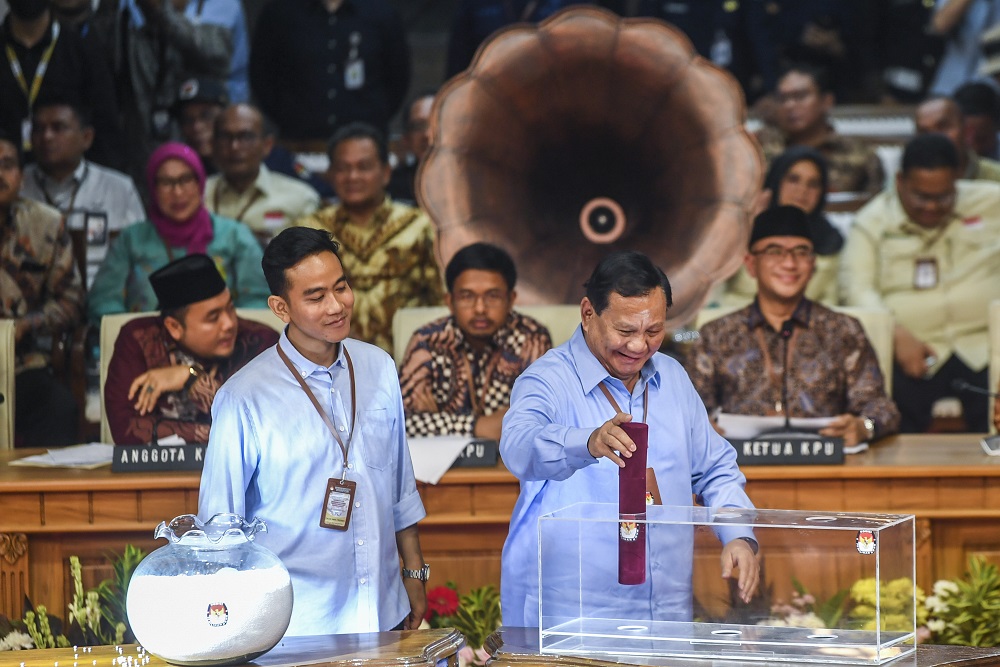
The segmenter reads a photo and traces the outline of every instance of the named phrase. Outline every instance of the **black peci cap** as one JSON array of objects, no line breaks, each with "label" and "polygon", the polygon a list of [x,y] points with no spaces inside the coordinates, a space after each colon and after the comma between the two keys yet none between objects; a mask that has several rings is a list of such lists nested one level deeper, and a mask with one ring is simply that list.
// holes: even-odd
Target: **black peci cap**
[{"label": "black peci cap", "polygon": [[171,262],[150,275],[149,280],[159,302],[158,308],[162,311],[180,308],[217,296],[225,290],[227,286],[213,259],[203,254],[191,254]]}]

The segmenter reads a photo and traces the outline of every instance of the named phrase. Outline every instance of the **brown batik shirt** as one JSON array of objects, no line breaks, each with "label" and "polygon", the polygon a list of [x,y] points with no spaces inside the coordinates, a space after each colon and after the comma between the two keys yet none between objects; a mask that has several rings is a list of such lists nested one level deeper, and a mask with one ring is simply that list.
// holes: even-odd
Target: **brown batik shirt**
[{"label": "brown batik shirt", "polygon": [[512,311],[507,321],[496,333],[485,348],[477,351],[469,344],[452,316],[438,319],[417,330],[409,342],[400,373],[407,432],[409,436],[443,435],[472,435],[477,417],[491,414],[509,405],[512,386],[517,377],[534,361],[551,348],[551,337],[546,327],[529,317]]},{"label": "brown batik shirt", "polygon": [[[790,343],[787,383],[788,411],[791,417],[829,417],[847,413],[867,416],[875,421],[877,438],[898,431],[900,415],[893,401],[886,395],[883,379],[874,350],[857,320],[804,298],[792,315],[794,330]],[[784,362],[784,343],[780,332],[773,329],[763,316],[755,300],[751,305],[703,326],[686,359],[685,368],[710,413],[718,408],[727,413],[750,415],[773,415],[785,412],[781,403]]]}]

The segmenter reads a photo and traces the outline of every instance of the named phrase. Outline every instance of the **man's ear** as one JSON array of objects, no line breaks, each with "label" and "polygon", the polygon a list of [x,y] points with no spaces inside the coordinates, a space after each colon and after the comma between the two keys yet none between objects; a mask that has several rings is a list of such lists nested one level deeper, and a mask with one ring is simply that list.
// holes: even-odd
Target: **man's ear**
[{"label": "man's ear", "polygon": [[290,316],[288,310],[288,305],[284,298],[274,295],[268,297],[268,305],[274,314],[286,324],[290,323]]},{"label": "man's ear", "polygon": [[584,297],[581,302],[581,321],[584,331],[587,331],[591,319],[596,316],[596,312],[588,297]]},{"label": "man's ear", "polygon": [[451,292],[446,292],[444,295],[444,300],[445,304],[448,308],[453,317],[455,313],[453,306],[452,296]]},{"label": "man's ear", "polygon": [[747,252],[744,258],[744,265],[748,273],[752,278],[757,279],[757,274],[756,267],[755,256],[748,252]]},{"label": "man's ear", "polygon": [[174,341],[178,342],[182,339],[184,332],[184,324],[177,319],[171,316],[166,316],[164,319],[164,325],[168,333]]},{"label": "man's ear", "polygon": [[90,150],[92,146],[95,135],[95,131],[93,127],[86,127],[82,129],[83,139],[84,151]]}]

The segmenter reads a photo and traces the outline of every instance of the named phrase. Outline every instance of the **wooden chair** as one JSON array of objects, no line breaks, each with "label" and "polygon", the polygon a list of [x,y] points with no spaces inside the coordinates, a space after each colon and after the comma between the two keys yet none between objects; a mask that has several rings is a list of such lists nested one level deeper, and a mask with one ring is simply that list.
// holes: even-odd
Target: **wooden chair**
[{"label": "wooden chair", "polygon": [[[108,369],[116,340],[121,329],[127,322],[139,317],[156,316],[159,312],[141,312],[137,313],[123,313],[106,315],[101,319],[100,340],[100,385],[101,413],[100,434],[101,442],[112,443],[112,436],[106,414],[104,390]],[[277,331],[283,331],[284,323],[269,309],[251,309],[237,309],[237,314],[240,318],[257,322],[270,326]]]},{"label": "wooden chair", "polygon": [[1,319],[0,324],[0,450],[14,448],[15,383],[16,354],[15,349],[15,319]]},{"label": "wooden chair", "polygon": [[[988,322],[989,334],[989,387],[990,391],[997,391],[1000,386],[1000,301],[993,301],[989,307],[989,318]],[[994,399],[990,397],[983,397],[989,401],[991,408],[988,413],[990,416],[989,423],[990,432],[995,434],[996,430],[992,418]]]},{"label": "wooden chair", "polygon": [[[515,310],[536,320],[548,328],[555,347],[571,337],[581,319],[579,304],[537,305],[516,306]],[[434,320],[449,314],[447,307],[442,306],[400,308],[393,317],[393,355],[397,367],[401,366],[407,346],[413,334],[417,329]]]},{"label": "wooden chair", "polygon": [[[891,396],[892,384],[893,354],[893,340],[894,318],[888,310],[879,308],[849,307],[838,307],[832,309],[836,311],[853,317],[859,320],[876,354],[885,383],[886,393]],[[695,328],[699,329],[705,324],[720,317],[731,313],[739,308],[705,308],[700,311],[695,323]]]}]

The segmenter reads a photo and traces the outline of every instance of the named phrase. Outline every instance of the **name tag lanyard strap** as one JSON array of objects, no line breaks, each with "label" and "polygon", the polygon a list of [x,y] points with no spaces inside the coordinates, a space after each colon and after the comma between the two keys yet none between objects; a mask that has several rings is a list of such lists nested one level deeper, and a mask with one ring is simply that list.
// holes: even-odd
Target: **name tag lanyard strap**
[{"label": "name tag lanyard strap", "polygon": [[[624,412],[619,406],[605,383],[603,381],[598,385],[606,398],[617,413],[622,413]],[[647,383],[644,389],[643,398],[643,422],[646,422],[648,414],[648,394],[649,384]]]},{"label": "name tag lanyard strap", "polygon": [[37,98],[50,61],[60,33],[60,27],[58,22],[52,22],[52,36],[50,44],[45,50],[35,72],[30,88],[25,78],[23,69],[12,46],[8,43],[5,49],[7,58],[12,72],[18,84],[28,101],[29,115]]},{"label": "name tag lanyard strap", "polygon": [[314,394],[303,379],[279,344],[276,346],[278,354],[309,398],[313,406],[338,444],[343,454],[343,469],[341,482],[345,482],[348,463],[348,455],[357,419],[358,411],[356,397],[356,385],[353,364],[350,356],[345,346],[344,351],[347,364],[350,384],[351,404],[355,414],[350,426],[346,443],[343,440],[327,414],[320,405]]}]

